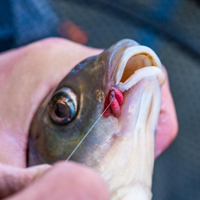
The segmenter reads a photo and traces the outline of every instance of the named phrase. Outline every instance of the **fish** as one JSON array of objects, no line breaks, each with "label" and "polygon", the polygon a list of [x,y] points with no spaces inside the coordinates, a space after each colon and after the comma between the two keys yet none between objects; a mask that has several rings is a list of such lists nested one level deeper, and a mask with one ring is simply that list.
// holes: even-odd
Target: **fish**
[{"label": "fish", "polygon": [[[148,200],[152,198],[152,194],[151,190],[154,161],[155,141],[157,124],[160,110],[161,100],[161,88],[165,81],[165,76],[161,62],[157,55],[153,50],[130,39],[123,39],[104,51],[99,55],[87,58],[75,66],[69,74],[58,84],[57,88],[50,92],[43,101],[39,107],[32,121],[29,133],[28,146],[28,166],[32,166],[45,163],[52,164],[60,160],[71,160],[88,166],[98,172],[108,185],[112,200],[124,200],[135,199]],[[123,102],[119,103],[118,97],[123,97]],[[113,107],[115,102],[118,107]]]}]

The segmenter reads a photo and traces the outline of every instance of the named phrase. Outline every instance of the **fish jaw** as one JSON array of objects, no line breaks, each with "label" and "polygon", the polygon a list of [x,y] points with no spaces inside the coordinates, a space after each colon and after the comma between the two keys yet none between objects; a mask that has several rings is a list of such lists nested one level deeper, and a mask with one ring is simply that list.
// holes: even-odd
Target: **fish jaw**
[{"label": "fish jaw", "polygon": [[120,118],[118,120],[118,126],[119,132],[111,146],[101,161],[99,165],[94,168],[96,169],[107,183],[110,189],[112,199],[151,199],[152,194],[151,193],[152,177],[154,161],[155,130],[158,119],[160,104],[161,100],[160,87],[156,78],[152,76],[151,78],[145,79],[133,86],[125,95],[125,100]]}]

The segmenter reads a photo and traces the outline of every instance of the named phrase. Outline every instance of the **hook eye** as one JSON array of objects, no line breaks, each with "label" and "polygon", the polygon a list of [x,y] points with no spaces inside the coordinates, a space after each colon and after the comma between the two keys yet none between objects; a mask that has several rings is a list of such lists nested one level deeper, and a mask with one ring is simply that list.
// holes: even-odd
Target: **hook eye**
[{"label": "hook eye", "polygon": [[49,114],[51,119],[55,122],[59,124],[63,124],[67,123],[72,120],[75,115],[77,112],[78,103],[77,102],[77,98],[75,94],[72,89],[64,87],[56,92],[53,96],[49,103]]}]

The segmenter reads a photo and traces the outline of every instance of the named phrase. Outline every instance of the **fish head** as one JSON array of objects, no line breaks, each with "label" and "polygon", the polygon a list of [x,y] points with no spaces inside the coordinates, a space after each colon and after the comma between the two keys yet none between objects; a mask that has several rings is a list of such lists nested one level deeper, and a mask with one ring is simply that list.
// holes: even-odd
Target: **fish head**
[{"label": "fish head", "polygon": [[[160,109],[161,99],[161,87],[165,81],[165,77],[160,60],[157,56],[150,48],[140,45],[134,41],[126,39],[120,41],[103,52],[99,55],[88,58],[77,65],[44,100],[38,109],[32,122],[29,135],[28,154],[28,165],[30,166],[45,163],[51,164],[57,161],[70,159],[84,164],[98,171],[107,183],[108,183],[113,199],[119,199],[125,196],[131,196],[140,197],[142,194],[146,200],[151,198],[151,186],[154,156],[155,133]],[[111,115],[105,118],[102,114],[104,107],[106,97],[112,87],[115,87],[123,93],[124,100],[121,106],[121,115],[117,117]]]}]

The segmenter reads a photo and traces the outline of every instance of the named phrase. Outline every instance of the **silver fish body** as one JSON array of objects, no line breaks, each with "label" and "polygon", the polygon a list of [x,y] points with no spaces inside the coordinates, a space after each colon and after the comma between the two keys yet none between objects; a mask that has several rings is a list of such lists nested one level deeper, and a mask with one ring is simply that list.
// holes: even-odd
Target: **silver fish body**
[{"label": "silver fish body", "polygon": [[87,59],[78,64],[60,83],[57,88],[48,95],[39,108],[32,122],[29,137],[29,148],[28,165],[30,166],[45,163],[53,163],[59,160],[66,160],[98,118],[102,114],[105,98],[111,87],[116,86],[124,93],[124,100],[121,110],[121,114],[118,119],[111,115],[107,118],[101,117],[100,119],[70,159],[89,166],[99,172],[108,185],[110,189],[112,199],[151,199],[151,189],[154,158],[154,153],[155,133],[160,109],[161,97],[161,87],[165,80],[165,78],[160,61],[154,52],[147,47],[141,46],[133,40],[126,39],[120,41],[99,55]]}]

